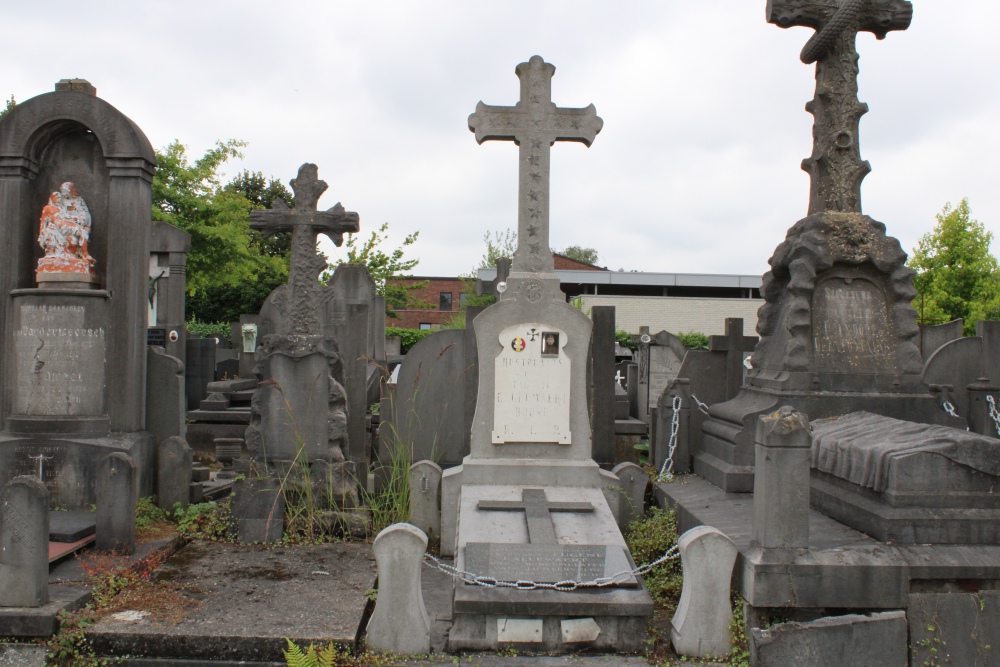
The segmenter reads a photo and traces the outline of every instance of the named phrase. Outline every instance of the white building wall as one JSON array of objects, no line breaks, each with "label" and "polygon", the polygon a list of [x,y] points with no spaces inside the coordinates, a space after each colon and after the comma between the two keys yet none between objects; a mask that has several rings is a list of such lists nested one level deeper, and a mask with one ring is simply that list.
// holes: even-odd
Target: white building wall
[{"label": "white building wall", "polygon": [[664,330],[673,333],[699,332],[708,335],[720,335],[725,333],[725,319],[742,317],[744,321],[744,335],[754,335],[757,322],[757,310],[765,303],[764,299],[618,296],[614,295],[582,295],[584,313],[594,306],[615,306],[616,328],[632,333],[638,333],[640,326],[648,326],[651,334]]}]

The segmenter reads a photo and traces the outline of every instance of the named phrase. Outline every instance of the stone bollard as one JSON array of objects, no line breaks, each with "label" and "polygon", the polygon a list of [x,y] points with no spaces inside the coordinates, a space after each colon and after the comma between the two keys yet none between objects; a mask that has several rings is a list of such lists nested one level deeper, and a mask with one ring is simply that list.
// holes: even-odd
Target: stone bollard
[{"label": "stone bollard", "polygon": [[160,508],[172,512],[175,504],[179,503],[183,509],[189,505],[193,457],[191,448],[183,438],[175,436],[168,438],[159,444],[157,455],[157,503]]},{"label": "stone bollard", "polygon": [[441,514],[440,493],[442,474],[442,469],[435,462],[424,460],[412,464],[409,471],[409,485],[410,493],[409,504],[410,512],[409,523],[421,529],[425,534],[430,542],[441,541]]},{"label": "stone bollard", "polygon": [[375,609],[367,627],[367,647],[378,651],[402,654],[427,654],[430,650],[430,620],[424,604],[421,586],[421,567],[427,545],[427,537],[421,530],[407,523],[398,523],[383,529],[372,543],[378,570],[378,597]]},{"label": "stone bollard", "polygon": [[130,456],[117,452],[104,457],[99,466],[96,488],[96,547],[98,551],[111,552],[121,555],[130,555],[135,551],[137,490],[135,466]]},{"label": "stone bollard", "polygon": [[677,610],[671,622],[671,639],[675,652],[681,655],[702,658],[708,656],[721,659],[728,655],[733,645],[729,628],[732,618],[730,591],[733,570],[738,551],[734,543],[720,531],[708,526],[699,526],[684,533],[678,541],[683,571],[683,589]]},{"label": "stone bollard", "polygon": [[0,504],[0,607],[40,607],[48,604],[48,573],[49,509],[50,494],[44,485],[34,476],[17,476],[4,487]]},{"label": "stone bollard", "polygon": [[967,385],[968,405],[967,421],[971,432],[1000,439],[1000,432],[998,432],[998,425],[991,416],[990,406],[987,397],[993,397],[995,409],[1000,410],[1000,387],[991,385],[988,378],[979,377],[975,383]]},{"label": "stone bollard", "polygon": [[645,506],[644,502],[646,489],[649,482],[649,477],[641,467],[632,462],[623,462],[613,468],[612,473],[617,476],[620,481],[621,492],[624,496],[620,504],[621,508],[618,519],[618,524],[621,529],[625,529],[630,524],[644,515]]},{"label": "stone bollard", "polygon": [[754,492],[753,500],[754,512],[752,541],[764,549],[806,549],[809,543],[810,482],[811,435],[807,416],[787,405],[773,413],[760,417],[756,429]]}]

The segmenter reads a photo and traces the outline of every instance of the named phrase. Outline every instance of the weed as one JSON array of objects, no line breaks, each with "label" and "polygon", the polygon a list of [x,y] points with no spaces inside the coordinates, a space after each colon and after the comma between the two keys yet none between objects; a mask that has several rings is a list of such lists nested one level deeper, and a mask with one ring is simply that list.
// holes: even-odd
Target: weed
[{"label": "weed", "polygon": [[59,611],[59,631],[46,642],[47,657],[46,664],[55,667],[107,667],[110,663],[106,660],[95,657],[92,646],[87,642],[84,634],[87,627],[99,618],[99,614],[92,609],[87,608],[74,613]]},{"label": "weed", "polygon": [[[636,520],[629,526],[626,538],[626,543],[636,563],[646,563],[657,559],[677,543],[678,534],[675,516],[673,510],[651,507],[644,517]],[[643,580],[656,604],[672,614],[678,603],[682,587],[682,570],[680,560],[676,559],[661,564],[644,576]]]},{"label": "weed", "polygon": [[303,649],[290,639],[286,638],[288,649],[283,652],[288,667],[391,667],[398,664],[397,656],[389,653],[381,654],[365,651],[357,655],[352,655],[349,649],[330,643],[324,647],[317,647],[312,644]]},{"label": "weed", "polygon": [[218,503],[211,502],[192,504],[185,508],[175,507],[174,518],[177,522],[179,534],[186,539],[202,539],[214,541],[231,541],[229,530],[230,521],[229,514],[229,501],[225,500]]},{"label": "weed", "polygon": [[733,645],[729,655],[729,665],[732,667],[751,667],[750,660],[749,642],[746,635],[744,618],[742,600],[739,596],[734,596],[733,605],[733,613],[729,628]]},{"label": "weed", "polygon": [[136,510],[136,538],[139,543],[170,536],[174,533],[174,528],[171,524],[171,517],[169,513],[156,505],[155,495],[138,499]]}]

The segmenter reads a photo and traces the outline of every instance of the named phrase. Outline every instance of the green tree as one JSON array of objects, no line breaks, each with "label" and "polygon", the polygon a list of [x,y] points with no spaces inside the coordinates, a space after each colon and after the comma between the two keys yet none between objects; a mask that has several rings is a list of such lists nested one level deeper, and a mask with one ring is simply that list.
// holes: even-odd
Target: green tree
[{"label": "green tree", "polygon": [[158,167],[153,183],[153,219],[167,222],[187,231],[193,237],[188,259],[187,287],[188,285],[187,317],[206,322],[234,321],[240,314],[257,312],[270,291],[287,280],[288,258],[253,245],[248,215],[255,206],[235,184],[221,185],[221,168],[231,158],[242,157],[240,150],[246,142],[232,140],[218,143],[192,162],[183,143],[175,141],[157,153]]},{"label": "green tree", "polygon": [[596,265],[598,261],[598,251],[592,248],[573,245],[557,252],[560,254],[591,265]]},{"label": "green tree", "polygon": [[486,244],[486,251],[480,261],[479,266],[474,269],[471,276],[475,278],[476,270],[480,268],[496,268],[497,264],[497,259],[501,257],[512,258],[517,247],[517,233],[513,230],[508,228],[506,230],[497,232],[487,231],[484,235],[483,239]]},{"label": "green tree", "polygon": [[956,208],[948,202],[936,217],[937,223],[933,231],[922,236],[908,263],[918,273],[913,282],[918,292],[914,305],[922,323],[933,324],[963,317],[966,336],[974,333],[976,321],[982,319],[1000,319],[1000,266],[989,250],[994,234],[985,230],[984,224],[972,218],[968,200],[964,198]]},{"label": "green tree", "polygon": [[13,93],[7,102],[4,109],[0,111],[0,120],[16,106],[16,102]]},{"label": "green tree", "polygon": [[[343,247],[347,252],[346,264],[365,264],[376,286],[376,293],[386,298],[386,315],[395,319],[395,311],[410,308],[430,308],[434,306],[417,298],[411,293],[426,286],[427,280],[404,285],[399,284],[396,279],[409,277],[411,272],[419,263],[419,258],[404,259],[406,248],[413,245],[418,239],[419,231],[407,235],[399,246],[387,254],[380,247],[388,238],[389,222],[384,222],[379,229],[373,231],[364,241],[359,243],[359,236],[348,233]],[[321,280],[326,281],[337,268],[334,264],[330,262],[328,271]]]},{"label": "green tree", "polygon": [[[227,190],[241,194],[249,201],[252,210],[261,210],[270,209],[276,200],[280,200],[290,207],[294,205],[293,193],[278,180],[265,178],[261,171],[253,172],[245,170],[226,185]],[[250,230],[250,245],[258,250],[261,254],[273,256],[288,257],[291,249],[291,232],[282,232],[266,237],[256,230]]]}]

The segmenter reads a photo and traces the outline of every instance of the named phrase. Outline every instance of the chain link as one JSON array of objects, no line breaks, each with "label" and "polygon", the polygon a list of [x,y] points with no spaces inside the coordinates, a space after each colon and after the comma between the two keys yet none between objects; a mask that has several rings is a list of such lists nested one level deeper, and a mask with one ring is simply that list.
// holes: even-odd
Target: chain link
[{"label": "chain link", "polygon": [[676,449],[679,427],[679,421],[681,405],[681,396],[675,395],[672,401],[672,409],[671,428],[667,453],[658,476],[660,479],[670,482],[673,478],[673,457]]},{"label": "chain link", "polygon": [[1000,410],[998,410],[996,403],[992,395],[987,395],[986,400],[989,406],[989,415],[993,422],[999,438],[1000,436]]},{"label": "chain link", "polygon": [[518,590],[529,590],[544,589],[568,592],[581,588],[599,588],[611,586],[621,583],[632,577],[645,575],[655,567],[665,562],[679,558],[679,548],[676,544],[658,559],[629,571],[622,571],[610,576],[601,577],[584,582],[565,580],[553,583],[539,582],[528,580],[506,581],[487,576],[483,576],[468,572],[443,562],[431,554],[425,554],[423,563],[428,567],[445,573],[465,583],[490,588],[514,588]]},{"label": "chain link", "polygon": [[955,410],[955,406],[949,401],[944,401],[942,405],[942,409],[950,416],[958,418],[959,416]]},{"label": "chain link", "polygon": [[692,393],[691,397],[696,406],[700,411],[706,415],[709,415],[709,406],[705,403],[699,400],[696,395]]}]

